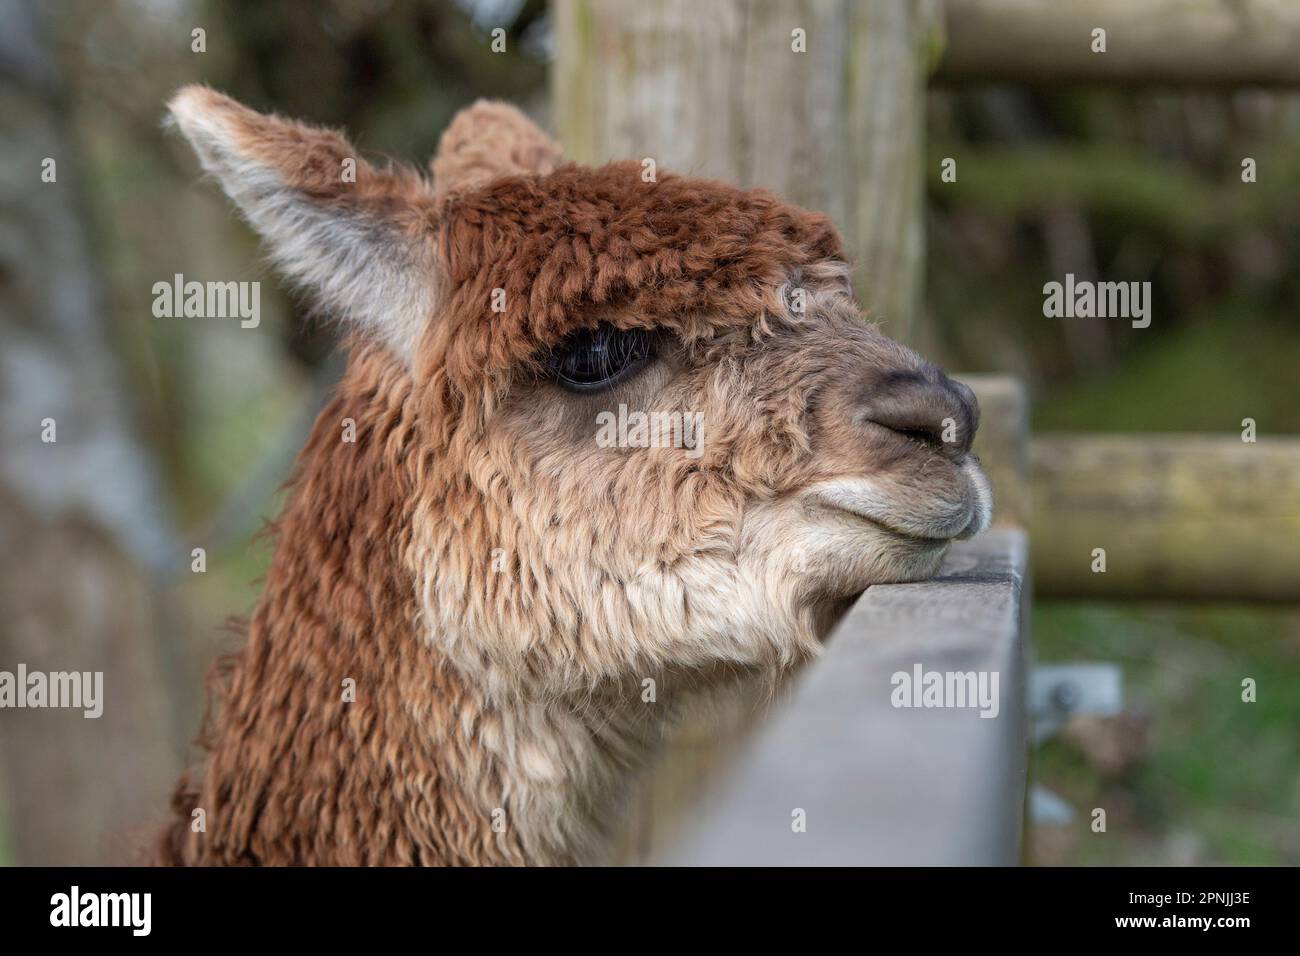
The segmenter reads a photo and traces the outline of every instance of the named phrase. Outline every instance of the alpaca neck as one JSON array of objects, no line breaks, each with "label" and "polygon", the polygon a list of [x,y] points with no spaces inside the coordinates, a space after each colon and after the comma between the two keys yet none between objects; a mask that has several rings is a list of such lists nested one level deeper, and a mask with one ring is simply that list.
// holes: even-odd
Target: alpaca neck
[{"label": "alpaca neck", "polygon": [[[183,778],[172,801],[176,816],[163,841],[163,862],[234,864],[563,864],[598,860],[612,834],[627,784],[663,726],[630,706],[636,689],[609,688],[568,700],[456,666],[419,625],[413,577],[401,559],[407,550],[413,479],[403,444],[378,423],[400,421],[406,386],[355,376],[323,412],[301,458],[293,492],[275,526],[277,542],[264,593],[249,626],[248,645],[226,662],[215,718],[201,737],[210,753],[200,776]],[[340,442],[339,425],[348,417],[356,422],[356,442]],[[197,809],[204,810],[204,830],[191,825]]]},{"label": "alpaca neck", "polygon": [[484,751],[482,781],[500,781],[501,802],[494,810],[505,827],[512,828],[527,863],[594,863],[606,861],[624,815],[631,784],[663,736],[664,721],[652,720],[629,710],[621,694],[592,695],[582,700],[551,700],[515,695],[487,706],[484,712],[484,730],[477,738]]}]

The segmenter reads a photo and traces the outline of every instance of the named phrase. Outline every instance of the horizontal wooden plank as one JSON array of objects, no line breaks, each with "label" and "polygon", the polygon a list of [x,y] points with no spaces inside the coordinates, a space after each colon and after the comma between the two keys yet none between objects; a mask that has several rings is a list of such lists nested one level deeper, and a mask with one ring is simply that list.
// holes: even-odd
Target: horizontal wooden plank
[{"label": "horizontal wooden plank", "polygon": [[[1287,0],[1093,0],[1084,3],[1059,0],[945,0],[945,47],[934,78],[940,83],[982,81],[1045,84],[1073,82],[1195,86],[1300,85],[1300,4]],[[1106,52],[1093,52],[1093,29],[1106,30]]]},{"label": "horizontal wooden plank", "polygon": [[[870,587],[830,637],[823,657],[804,670],[784,705],[755,735],[727,778],[704,800],[676,846],[656,862],[678,865],[923,865],[1010,864],[1017,861],[1026,776],[1027,738],[1024,704],[1024,588],[1027,569],[1027,537],[1019,529],[996,529],[954,547],[939,577],[925,583]],[[978,708],[895,707],[895,674],[914,675],[918,666],[922,672],[997,675],[996,716],[981,717]],[[797,833],[798,811],[802,811],[807,829]]]},{"label": "horizontal wooden plank", "polygon": [[[1235,435],[1058,435],[1038,435],[1031,440],[1032,516],[1035,584],[1040,595],[1056,597],[1110,597],[1296,601],[1300,596],[1300,438],[1263,438],[1248,444]],[[1105,572],[1094,571],[1096,549],[1105,551]]]}]

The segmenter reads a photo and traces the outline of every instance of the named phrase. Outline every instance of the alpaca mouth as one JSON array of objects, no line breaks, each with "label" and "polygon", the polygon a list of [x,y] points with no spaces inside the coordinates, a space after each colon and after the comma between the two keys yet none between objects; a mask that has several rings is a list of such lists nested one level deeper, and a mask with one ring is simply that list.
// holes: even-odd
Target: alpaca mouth
[{"label": "alpaca mouth", "polygon": [[993,513],[993,498],[991,486],[978,460],[972,456],[968,456],[961,466],[962,472],[968,484],[971,496],[972,512],[970,521],[965,528],[955,536],[959,539],[969,538],[987,529],[990,525]]},{"label": "alpaca mouth", "polygon": [[946,545],[956,538],[965,535],[965,529],[969,524],[963,526],[963,530],[957,533],[921,532],[902,526],[902,522],[892,521],[889,517],[847,502],[831,500],[828,496],[818,495],[818,501],[833,510],[850,516],[893,538],[905,543],[938,546]]},{"label": "alpaca mouth", "polygon": [[943,545],[955,539],[969,538],[988,528],[992,514],[992,496],[988,481],[976,459],[969,457],[959,467],[960,477],[953,488],[928,496],[920,489],[882,487],[874,480],[844,480],[828,483],[815,490],[813,497],[819,504],[862,520],[889,534],[908,541]]}]

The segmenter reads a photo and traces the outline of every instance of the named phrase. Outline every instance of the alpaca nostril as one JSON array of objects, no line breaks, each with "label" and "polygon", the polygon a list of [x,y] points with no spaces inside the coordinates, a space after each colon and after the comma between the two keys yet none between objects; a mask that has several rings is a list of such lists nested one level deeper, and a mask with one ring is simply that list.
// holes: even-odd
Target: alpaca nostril
[{"label": "alpaca nostril", "polygon": [[905,436],[959,462],[969,453],[978,422],[978,403],[968,386],[950,379],[935,368],[921,372],[895,372],[878,381],[866,396],[865,419]]},{"label": "alpaca nostril", "polygon": [[905,428],[895,428],[888,426],[897,433],[930,447],[941,452],[944,444],[942,429],[913,427]]}]

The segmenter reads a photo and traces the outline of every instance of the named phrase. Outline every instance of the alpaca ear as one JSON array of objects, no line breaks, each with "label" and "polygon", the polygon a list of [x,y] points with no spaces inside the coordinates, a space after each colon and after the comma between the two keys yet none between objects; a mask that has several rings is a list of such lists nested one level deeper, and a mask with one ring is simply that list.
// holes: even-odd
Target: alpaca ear
[{"label": "alpaca ear", "polygon": [[317,296],[323,306],[358,327],[371,331],[408,360],[433,307],[436,262],[434,198],[423,179],[407,169],[380,170],[366,162],[340,134],[253,111],[202,85],[181,88],[169,104],[171,118],[193,146],[205,170],[213,174],[256,231],[264,238],[273,261],[290,279]]},{"label": "alpaca ear", "polygon": [[438,149],[430,164],[438,195],[444,195],[474,188],[499,177],[510,175],[552,172],[563,160],[562,149],[519,109],[504,102],[481,100],[458,112],[441,137]]}]

